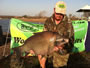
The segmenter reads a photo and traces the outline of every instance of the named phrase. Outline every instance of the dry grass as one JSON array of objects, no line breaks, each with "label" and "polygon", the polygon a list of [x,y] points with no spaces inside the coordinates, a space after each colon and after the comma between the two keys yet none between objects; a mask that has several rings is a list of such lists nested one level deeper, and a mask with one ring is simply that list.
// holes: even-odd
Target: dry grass
[{"label": "dry grass", "polygon": [[23,21],[30,22],[35,22],[40,23],[44,23],[47,18],[29,18],[31,19],[25,18],[17,18]]}]

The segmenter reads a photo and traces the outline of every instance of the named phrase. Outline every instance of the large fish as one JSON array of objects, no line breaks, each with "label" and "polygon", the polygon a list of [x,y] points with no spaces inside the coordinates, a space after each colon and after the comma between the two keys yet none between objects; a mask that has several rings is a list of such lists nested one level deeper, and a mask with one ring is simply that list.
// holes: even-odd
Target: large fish
[{"label": "large fish", "polygon": [[[67,41],[64,41],[64,38],[62,37],[57,33],[56,32],[44,31],[45,32],[36,33],[25,41],[25,43],[22,46],[19,46],[19,47],[13,48],[15,50],[18,57],[22,56],[22,53],[26,52],[26,53],[29,53],[31,49],[35,53],[35,55],[39,56],[38,55],[40,55],[43,56],[45,59],[49,55],[51,55],[54,52],[54,47],[57,47],[56,41],[58,43],[58,45],[62,45],[68,42]],[[41,64],[41,63],[40,63]],[[41,66],[42,66],[42,65]],[[43,67],[42,67],[43,68]]]}]

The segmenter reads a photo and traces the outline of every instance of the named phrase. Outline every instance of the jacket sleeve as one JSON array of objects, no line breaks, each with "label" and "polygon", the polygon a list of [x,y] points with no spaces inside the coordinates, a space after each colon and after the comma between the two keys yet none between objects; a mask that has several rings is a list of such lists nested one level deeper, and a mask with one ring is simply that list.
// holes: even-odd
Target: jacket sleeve
[{"label": "jacket sleeve", "polygon": [[72,23],[69,23],[69,44],[73,46],[74,46],[74,31]]},{"label": "jacket sleeve", "polygon": [[42,30],[47,31],[49,30],[48,26],[49,22],[48,24],[48,19],[47,19],[44,24],[44,29]]}]

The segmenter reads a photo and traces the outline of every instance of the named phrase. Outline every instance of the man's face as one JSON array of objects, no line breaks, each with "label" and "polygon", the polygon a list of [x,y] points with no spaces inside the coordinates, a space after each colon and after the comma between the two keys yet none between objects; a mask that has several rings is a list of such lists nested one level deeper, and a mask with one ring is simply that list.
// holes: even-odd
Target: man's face
[{"label": "man's face", "polygon": [[63,15],[59,13],[56,13],[55,11],[55,19],[58,20],[62,20],[64,16],[65,15]]}]

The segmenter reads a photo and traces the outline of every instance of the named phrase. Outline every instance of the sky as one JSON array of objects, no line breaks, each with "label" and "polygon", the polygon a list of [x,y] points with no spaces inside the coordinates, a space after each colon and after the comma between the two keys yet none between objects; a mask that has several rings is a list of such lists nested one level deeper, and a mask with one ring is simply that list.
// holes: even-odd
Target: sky
[{"label": "sky", "polygon": [[53,9],[56,3],[56,2],[61,1],[62,1],[66,2],[67,6],[67,12],[66,10],[67,14],[70,14],[76,15],[80,14],[76,12],[77,10],[88,4],[89,6],[90,4],[90,0],[0,0],[0,15],[9,15],[13,16],[11,15],[18,16],[23,16],[24,15],[33,16],[37,15],[41,12],[45,12],[44,15],[47,16],[51,16],[53,12]]}]

